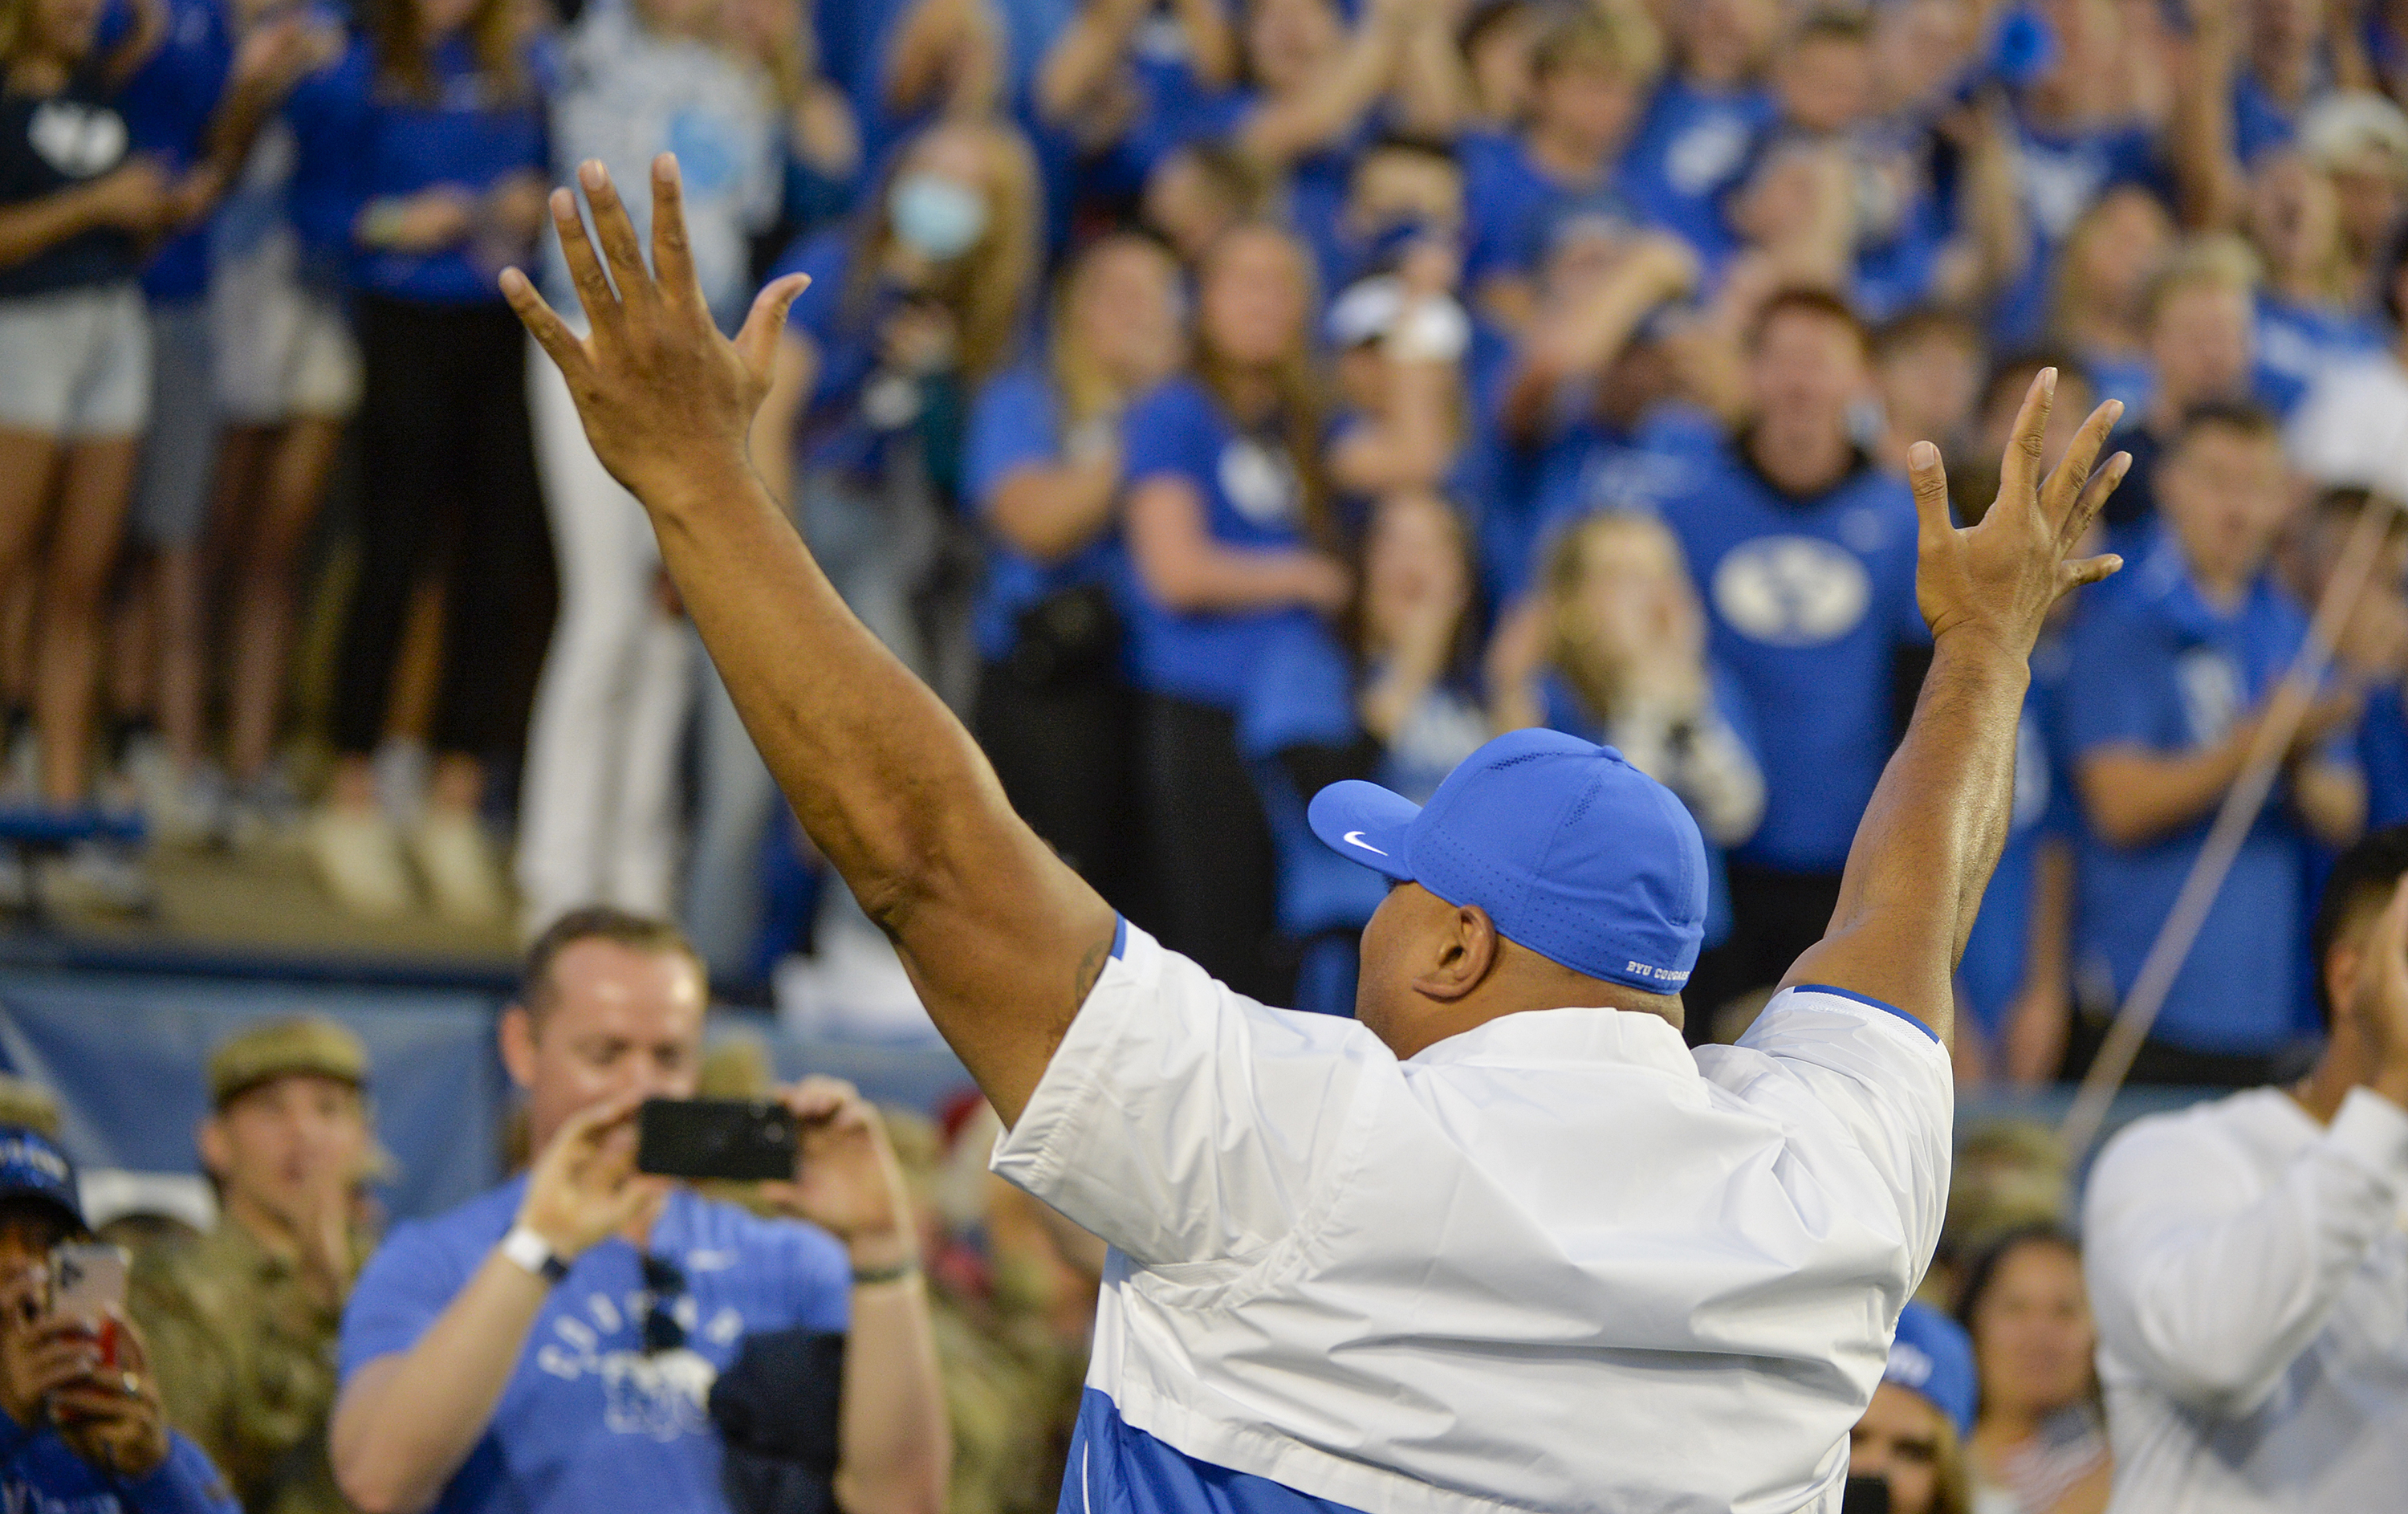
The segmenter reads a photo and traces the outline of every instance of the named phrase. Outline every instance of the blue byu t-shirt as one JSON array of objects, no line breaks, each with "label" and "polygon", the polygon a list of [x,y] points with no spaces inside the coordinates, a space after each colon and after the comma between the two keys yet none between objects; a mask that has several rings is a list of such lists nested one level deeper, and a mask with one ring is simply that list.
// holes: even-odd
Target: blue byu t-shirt
[{"label": "blue byu t-shirt", "polygon": [[[682,1189],[673,1190],[650,1239],[652,1250],[682,1271],[688,1292],[670,1306],[688,1337],[684,1349],[646,1355],[642,1323],[651,1303],[636,1247],[614,1236],[580,1257],[539,1312],[488,1429],[435,1507],[444,1514],[654,1514],[663,1510],[724,1512],[720,1444],[706,1409],[710,1384],[735,1359],[746,1334],[797,1327],[835,1333],[848,1328],[851,1283],[847,1255],[832,1237],[805,1224],[769,1220]],[[407,1350],[419,1340],[508,1232],[524,1194],[523,1176],[435,1219],[399,1225],[366,1265],[345,1310],[339,1367],[346,1379],[373,1359]]]},{"label": "blue byu t-shirt", "polygon": [[[1204,508],[1206,530],[1214,541],[1234,549],[1304,549],[1302,497],[1297,469],[1281,437],[1239,432],[1211,392],[1194,379],[1182,377],[1163,383],[1132,407],[1124,423],[1124,472],[1131,491],[1158,477],[1174,477],[1191,485]],[[1179,611],[1159,603],[1134,576],[1127,613],[1132,674],[1140,688],[1235,712],[1241,702],[1248,672],[1284,627],[1314,621],[1306,607],[1240,610]]]},{"label": "blue byu t-shirt", "polygon": [[[1002,483],[1021,469],[1058,467],[1063,449],[1056,389],[1042,362],[1030,360],[984,383],[970,411],[964,457],[964,493],[983,521]],[[1128,592],[1126,552],[1115,521],[1080,550],[1052,563],[1040,562],[1020,550],[996,529],[986,530],[987,572],[977,605],[974,629],[981,656],[993,662],[1010,656],[1018,641],[1018,616],[1054,594],[1092,584],[1109,584],[1123,600]]]},{"label": "blue byu t-shirt", "polygon": [[[202,158],[231,66],[234,48],[223,0],[167,0],[165,34],[155,53],[124,83],[116,102],[136,151],[155,154],[169,171],[180,173]],[[209,273],[208,227],[205,223],[170,238],[153,252],[142,280],[146,294],[155,301],[197,299],[206,290]]]},{"label": "blue byu t-shirt", "polygon": [[[2109,746],[2137,747],[2165,757],[2193,752],[2223,741],[2278,682],[2306,637],[2306,616],[2271,577],[2261,577],[2234,613],[2222,613],[2200,598],[2172,534],[2157,526],[2120,590],[2086,600],[2069,636],[2069,664],[2060,706],[2071,761]],[[2249,833],[2151,1032],[2155,1039],[2205,1052],[2259,1055],[2281,1047],[2292,1035],[2307,843],[2279,786]],[[2128,993],[2214,822],[2206,813],[2188,825],[2139,846],[2113,846],[2086,823],[2081,829],[2074,944],[2082,971],[2109,973],[2118,1000]]]},{"label": "blue byu t-shirt", "polygon": [[161,1464],[140,1479],[112,1478],[80,1458],[50,1425],[29,1430],[0,1412],[0,1506],[12,1514],[241,1514],[240,1508],[208,1455],[180,1433],[170,1431],[168,1455]]},{"label": "blue byu t-shirt", "polygon": [[1790,873],[1838,873],[1893,743],[1893,677],[1899,648],[1928,640],[1914,597],[1916,520],[1907,482],[1866,463],[1818,496],[1798,499],[1781,493],[1745,458],[1740,439],[1723,440],[1693,414],[1662,417],[1642,432],[1647,467],[1627,469],[1634,505],[1652,505],[1679,536],[1711,622],[1711,656],[1734,680],[1759,730],[1768,805],[1757,831],[1734,856],[1741,861]]},{"label": "blue byu t-shirt", "polygon": [[1642,217],[1681,236],[1696,250],[1711,277],[1739,246],[1723,215],[1723,196],[1748,167],[1760,137],[1779,115],[1777,101],[1767,90],[1707,91],[1676,75],[1660,84],[1623,160],[1619,187]]}]

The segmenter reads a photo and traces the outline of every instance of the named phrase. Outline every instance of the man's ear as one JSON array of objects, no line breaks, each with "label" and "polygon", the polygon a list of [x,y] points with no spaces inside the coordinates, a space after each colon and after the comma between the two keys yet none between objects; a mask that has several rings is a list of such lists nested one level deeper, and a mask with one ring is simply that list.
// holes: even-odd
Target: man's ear
[{"label": "man's ear", "polygon": [[197,1122],[194,1132],[195,1146],[205,1172],[222,1179],[231,1163],[231,1156],[222,1121],[216,1113],[212,1113]]},{"label": "man's ear", "polygon": [[2329,1008],[2329,1036],[2338,1036],[2346,1029],[2355,1031],[2353,1010],[2358,974],[2364,957],[2361,943],[2355,939],[2346,938],[2336,942],[2327,955],[2322,967],[2326,1001]]},{"label": "man's ear", "polygon": [[1499,938],[1490,917],[1480,907],[1468,905],[1456,907],[1438,961],[1415,979],[1414,988],[1423,996],[1440,1002],[1457,1002],[1478,988],[1493,971],[1499,958]]},{"label": "man's ear", "polygon": [[499,1022],[497,1039],[502,1060],[514,1084],[522,1089],[530,1088],[534,1080],[537,1056],[537,1035],[532,1017],[523,1005],[514,1002],[506,1009]]}]

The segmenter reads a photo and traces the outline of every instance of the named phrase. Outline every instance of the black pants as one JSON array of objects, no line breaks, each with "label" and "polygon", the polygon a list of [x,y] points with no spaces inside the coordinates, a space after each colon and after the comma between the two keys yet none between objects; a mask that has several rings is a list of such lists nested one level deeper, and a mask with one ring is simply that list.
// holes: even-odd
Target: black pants
[{"label": "black pants", "polygon": [[1823,937],[1837,903],[1842,875],[1782,872],[1732,862],[1727,874],[1733,918],[1731,932],[1723,944],[1703,955],[1683,997],[1687,1014],[1685,1036],[1693,1045],[1712,1038],[1716,1011],[1732,1000],[1780,982],[1799,956]]},{"label": "black pants", "polygon": [[339,752],[370,753],[382,734],[398,647],[414,585],[430,571],[441,571],[446,584],[443,674],[430,739],[437,751],[483,756],[515,747],[525,718],[514,648],[531,579],[547,574],[549,547],[532,451],[523,332],[504,306],[436,307],[369,296],[360,303],[365,387],[359,424],[365,477],[359,521],[359,571],[342,640],[333,735]]},{"label": "black pants", "polygon": [[1151,891],[1159,938],[1239,992],[1274,1004],[1284,999],[1286,985],[1275,939],[1275,868],[1271,840],[1259,796],[1237,747],[1235,716],[1220,709],[1154,695],[1145,700],[1142,789],[1151,861]]},{"label": "black pants", "polygon": [[1139,797],[1138,697],[1108,670],[1033,682],[1009,665],[989,662],[982,665],[972,721],[975,733],[1015,811],[1119,911],[1143,922],[1153,913],[1138,897],[1143,819]]}]

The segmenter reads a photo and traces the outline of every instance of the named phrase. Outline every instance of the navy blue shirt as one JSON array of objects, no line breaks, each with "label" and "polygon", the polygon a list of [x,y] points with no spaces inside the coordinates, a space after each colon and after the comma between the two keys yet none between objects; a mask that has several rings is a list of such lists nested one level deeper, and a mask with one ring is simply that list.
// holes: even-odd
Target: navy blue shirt
[{"label": "navy blue shirt", "polygon": [[[124,119],[136,151],[155,155],[173,173],[191,168],[205,156],[210,128],[224,91],[234,51],[224,0],[166,0],[167,19],[164,36],[154,54],[126,81],[115,104]],[[206,290],[209,274],[208,228],[205,223],[176,236],[154,252],[141,280],[147,294],[154,300],[179,301],[198,298]]]},{"label": "navy blue shirt", "polygon": [[[22,205],[90,182],[122,166],[129,152],[130,135],[123,118],[103,96],[96,72],[86,69],[57,94],[42,98],[0,91],[0,207]],[[0,266],[0,299],[131,281],[138,271],[136,241],[129,233],[115,227],[94,225],[56,242],[26,260]]]},{"label": "navy blue shirt", "polygon": [[[402,97],[381,80],[373,45],[356,39],[341,60],[297,89],[288,113],[311,162],[312,186],[306,207],[296,192],[294,216],[307,241],[347,234],[360,210],[374,199],[406,196],[441,185],[478,195],[523,170],[548,177],[550,160],[542,99],[531,84],[519,95],[504,99],[480,69],[467,38],[456,34],[435,46],[431,60],[437,97],[430,101]],[[464,244],[420,253],[354,247],[350,259],[351,281],[360,290],[414,302],[446,305],[500,304],[494,267]],[[340,188],[318,184],[315,174],[342,175]],[[511,261],[523,260],[523,251],[509,249]]]},{"label": "navy blue shirt", "polygon": [[[1630,482],[1629,507],[1656,509],[1681,541],[1711,622],[1711,656],[1734,679],[1761,732],[1767,809],[1756,834],[1733,855],[1745,863],[1794,873],[1839,873],[1894,741],[1893,683],[1899,649],[1928,639],[1914,599],[1916,519],[1907,482],[1866,463],[1820,494],[1801,499],[1778,491],[1746,458],[1741,447],[1698,415],[1676,412],[1661,416],[1642,430],[1643,457],[1619,465]],[[1552,517],[1541,532],[1561,528]]]},{"label": "navy blue shirt", "polygon": [[[2270,576],[2261,577],[2236,610],[2221,613],[2200,597],[2173,537],[2157,526],[2119,590],[2086,599],[2069,636],[2069,665],[2061,700],[2065,743],[2074,764],[2104,747],[2131,747],[2169,757],[2222,742],[2277,683],[2305,640],[2306,616]],[[2151,1032],[2155,1039],[2203,1052],[2263,1055],[2289,1041],[2296,1022],[2294,970],[2304,930],[2302,883],[2308,843],[2278,788],[2250,831]],[[2128,993],[2213,824],[2212,813],[2140,846],[2115,846],[2100,836],[2086,815],[2081,831],[2075,922],[2076,959],[2086,972],[2107,972],[2118,1000]]]},{"label": "navy blue shirt", "polygon": [[2408,822],[2408,713],[2400,685],[2393,684],[2376,689],[2368,696],[2359,724],[2357,754],[2365,777],[2368,803],[2367,828],[2371,831]]},{"label": "navy blue shirt", "polygon": [[202,1450],[179,1433],[170,1431],[168,1455],[161,1465],[143,1478],[127,1479],[111,1477],[79,1457],[52,1427],[30,1431],[0,1413],[0,1506],[12,1514],[242,1514],[221,1475]]},{"label": "navy blue shirt", "polygon": [[[1217,542],[1237,549],[1302,549],[1307,545],[1297,467],[1281,437],[1238,431],[1211,393],[1193,378],[1180,377],[1160,385],[1132,407],[1124,424],[1124,472],[1131,490],[1162,476],[1179,479],[1193,488],[1204,511],[1206,530]],[[1155,600],[1138,579],[1127,610],[1131,672],[1140,688],[1235,712],[1242,701],[1248,670],[1283,630],[1314,621],[1313,612],[1303,606],[1242,610],[1177,611]]]},{"label": "navy blue shirt", "polygon": [[[651,1249],[683,1273],[685,1294],[658,1302],[645,1288],[638,1251],[614,1235],[580,1256],[541,1306],[487,1429],[434,1507],[444,1514],[653,1514],[660,1510],[724,1511],[718,1435],[706,1411],[709,1386],[735,1359],[747,1334],[796,1328],[838,1333],[849,1326],[850,1265],[839,1243],[810,1225],[765,1219],[681,1188],[673,1190],[649,1238]],[[346,1381],[368,1362],[411,1348],[509,1232],[524,1193],[523,1177],[434,1219],[399,1225],[366,1266],[344,1313],[339,1364]],[[649,1354],[643,1349],[643,1319],[656,1302],[670,1309],[687,1337],[683,1348]]]},{"label": "navy blue shirt", "polygon": [[[1064,445],[1057,391],[1042,362],[1030,361],[996,376],[982,386],[970,411],[964,461],[964,493],[982,519],[987,516],[1002,483],[1023,469],[1058,467]],[[1028,556],[991,526],[987,531],[987,573],[979,597],[974,630],[981,656],[993,662],[1010,656],[1018,640],[1018,616],[1054,594],[1093,584],[1108,584],[1124,602],[1130,588],[1125,547],[1115,521],[1080,550],[1048,564]]]}]

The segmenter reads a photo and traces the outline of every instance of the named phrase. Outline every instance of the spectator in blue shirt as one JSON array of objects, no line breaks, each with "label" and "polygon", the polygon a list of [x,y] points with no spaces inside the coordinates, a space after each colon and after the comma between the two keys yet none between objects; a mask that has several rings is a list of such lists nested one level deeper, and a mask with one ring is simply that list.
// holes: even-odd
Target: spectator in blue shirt
[{"label": "spectator in blue shirt", "polygon": [[964,462],[965,498],[984,526],[989,555],[975,623],[982,669],[972,727],[1015,810],[1108,899],[1134,912],[1140,862],[1136,710],[1125,674],[1118,605],[1126,591],[1128,566],[1118,520],[1122,481],[1122,416],[1132,401],[1172,375],[1185,356],[1178,266],[1158,242],[1124,233],[1093,243],[1067,269],[1044,352],[983,384],[971,410]]},{"label": "spectator in blue shirt", "polygon": [[2381,355],[2388,342],[2382,322],[2366,307],[2342,241],[2338,198],[2331,178],[2301,151],[2283,147],[2261,154],[2249,180],[2245,224],[2265,268],[2257,295],[2255,342],[2262,381],[2286,413],[2323,372],[2335,366]]},{"label": "spectator in blue shirt", "polygon": [[[150,347],[138,279],[143,241],[181,220],[185,194],[155,160],[130,151],[127,123],[109,100],[160,35],[155,21],[104,49],[98,35],[101,7],[85,0],[17,0],[0,35],[0,577],[38,586],[33,697],[41,751],[41,800],[53,811],[76,811],[87,801],[89,739],[100,652],[101,612],[130,497],[141,434],[150,420]],[[89,847],[46,882],[51,897],[120,907],[143,901],[143,882],[124,859]],[[21,863],[0,863],[0,896],[28,897]]]},{"label": "spectator in blue shirt", "polygon": [[[2134,555],[2122,587],[2079,613],[2070,636],[2063,729],[2083,813],[2074,947],[2087,1011],[2105,1012],[2128,995],[2222,803],[2247,759],[2268,703],[2305,639],[2305,615],[2267,570],[2269,553],[2294,498],[2273,424],[2264,413],[2229,406],[2197,409],[2171,438],[2160,461],[2159,517]],[[2333,694],[2316,699],[2287,751],[2282,781],[2250,832],[2168,997],[2132,1074],[2138,1080],[2244,1088],[2268,1080],[2276,1056],[2297,1032],[2294,981],[2304,932],[2302,869],[2310,838],[2344,845],[2364,823],[2365,785],[2344,749],[2357,701]]]},{"label": "spectator in blue shirt", "polygon": [[1618,749],[1631,764],[1667,786],[1687,805],[1706,842],[1710,878],[1704,944],[1711,948],[1727,939],[1732,923],[1724,856],[1751,838],[1765,811],[1765,785],[1753,714],[1737,685],[1706,654],[1706,623],[1679,543],[1660,519],[1647,514],[1609,509],[1569,523],[1555,536],[1526,610],[1499,630],[1489,656],[1497,724],[1501,730],[1541,725]]},{"label": "spectator in blue shirt", "polygon": [[2152,384],[2148,350],[2150,293],[2175,243],[2175,228],[2162,202],[2145,188],[2127,184],[2109,190],[2076,221],[2066,236],[2059,255],[2046,328],[2048,341],[2080,363],[2100,397],[2123,400],[2130,415],[2146,413]]},{"label": "spectator in blue shirt", "polygon": [[44,1135],[24,1127],[0,1125],[0,1498],[9,1509],[76,1510],[80,1514],[241,1514],[222,1476],[197,1446],[169,1427],[140,1331],[122,1315],[104,1320],[56,1317],[48,1308],[51,1252],[63,1242],[90,1239],[71,1164]]},{"label": "spectator in blue shirt", "polygon": [[1828,920],[1852,837],[1899,727],[1897,714],[1920,683],[1928,641],[1914,598],[1915,521],[1906,480],[1883,470],[1854,440],[1849,411],[1870,390],[1868,338],[1848,306],[1828,294],[1796,289],[1777,294],[1758,314],[1744,354],[1749,420],[1733,439],[1695,437],[1693,425],[1659,435],[1669,463],[1649,484],[1654,505],[1680,540],[1711,619],[1710,649],[1744,695],[1763,736],[1766,812],[1750,841],[1731,855],[1732,934],[1704,963],[1690,991],[1709,1012],[1725,997],[1774,982]]},{"label": "spectator in blue shirt", "polygon": [[[333,726],[337,772],[308,839],[322,878],[348,909],[377,917],[411,909],[417,887],[402,857],[405,841],[439,914],[459,923],[501,924],[508,909],[497,852],[480,820],[487,757],[515,745],[526,711],[513,685],[510,649],[526,582],[547,553],[524,383],[525,341],[494,283],[500,267],[524,260],[546,214],[545,121],[535,69],[511,0],[377,0],[348,53],[295,94],[294,129],[350,166],[345,214],[365,370],[359,574],[341,639]],[[437,756],[426,811],[406,839],[379,802],[371,759],[380,742],[413,589],[431,573],[445,584],[443,668],[429,742]]]},{"label": "spectator in blue shirt", "polygon": [[1779,10],[1770,0],[1701,0],[1668,9],[1675,65],[1657,87],[1622,165],[1621,185],[1641,216],[1685,239],[1711,273],[1738,246],[1722,214],[1723,196],[1753,159],[1756,142],[1779,111],[1760,75],[1777,28]]},{"label": "spectator in blue shirt", "polygon": [[[345,1308],[330,1452],[343,1492],[361,1509],[462,1514],[587,1514],[678,1509],[710,1514],[835,1507],[881,1514],[938,1514],[951,1454],[910,1204],[880,1117],[848,1085],[814,1077],[779,1091],[800,1137],[796,1180],[759,1184],[752,1198],[769,1217],[636,1171],[636,1109],[645,1099],[695,1096],[708,994],[699,959],[667,924],[598,908],[566,916],[531,947],[523,989],[499,1027],[503,1062],[526,1095],[533,1165],[506,1185],[438,1218],[398,1226],[364,1269]],[[783,1479],[788,1495],[759,1502],[736,1491]]]},{"label": "spectator in blue shirt", "polygon": [[1260,802],[1238,748],[1236,718],[1253,666],[1282,629],[1341,609],[1351,595],[1351,575],[1323,544],[1332,541],[1321,456],[1325,426],[1312,359],[1310,254],[1286,232],[1253,223],[1226,234],[1200,269],[1193,373],[1162,385],[1133,407],[1125,425],[1125,526],[1136,576],[1129,610],[1132,673],[1146,699],[1143,793],[1151,862],[1150,896],[1160,917],[1160,935],[1238,991],[1272,1002],[1280,986],[1268,959],[1275,899],[1272,850]]},{"label": "spectator in blue shirt", "polygon": [[1240,742],[1259,786],[1278,856],[1278,928],[1296,964],[1296,986],[1287,1003],[1305,1012],[1353,1015],[1361,934],[1386,890],[1386,880],[1316,844],[1306,820],[1309,800],[1328,784],[1350,778],[1376,781],[1416,802],[1426,802],[1445,776],[1490,737],[1491,726],[1471,682],[1479,620],[1468,531],[1452,507],[1436,493],[1409,490],[1389,495],[1376,506],[1364,541],[1358,597],[1334,629],[1310,620],[1287,621],[1248,674],[1240,718]]},{"label": "spectator in blue shirt", "polygon": [[1529,120],[1518,134],[1465,155],[1469,238],[1464,278],[1477,307],[1516,333],[1526,325],[1532,314],[1530,277],[1554,218],[1570,203],[1618,204],[1617,168],[1660,65],[1661,38],[1637,7],[1571,12],[1560,17],[1535,50]]}]

